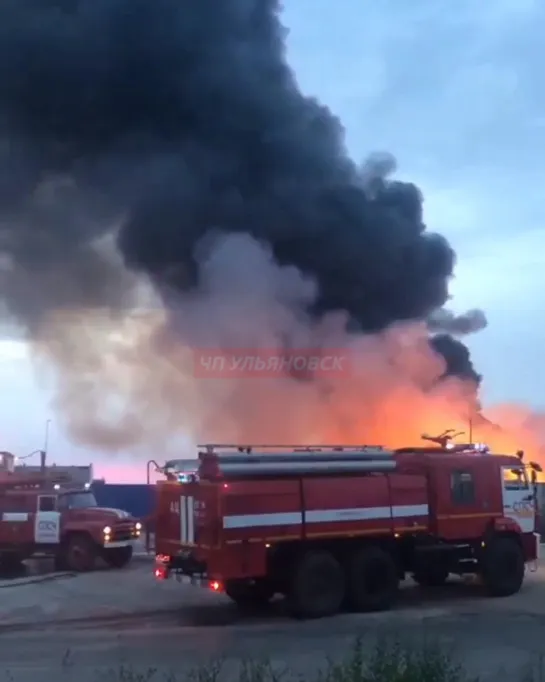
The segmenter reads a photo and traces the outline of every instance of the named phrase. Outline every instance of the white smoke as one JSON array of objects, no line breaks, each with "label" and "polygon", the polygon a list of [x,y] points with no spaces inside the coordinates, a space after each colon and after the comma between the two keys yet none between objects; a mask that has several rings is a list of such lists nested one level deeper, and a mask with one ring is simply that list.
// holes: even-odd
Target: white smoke
[{"label": "white smoke", "polygon": [[[207,440],[277,442],[316,441],[408,443],[418,441],[420,432],[452,427],[464,399],[457,380],[443,382],[437,389],[437,380],[444,371],[444,360],[429,347],[427,325],[419,323],[396,325],[375,336],[347,334],[345,313],[331,313],[316,321],[305,313],[317,293],[316,284],[292,267],[281,267],[275,262],[269,249],[246,235],[218,235],[200,252],[202,281],[198,291],[177,298],[175,310],[156,307],[113,316],[74,312],[50,318],[37,340],[33,357],[56,383],[56,407],[71,437],[80,443],[110,451],[157,452],[179,455],[178,442],[187,435],[195,442]],[[225,356],[226,368],[231,353],[259,354],[292,352],[344,356],[344,371],[330,376],[327,372],[295,377],[289,370],[264,376],[247,371],[208,374],[199,363],[211,352]],[[448,423],[440,416],[449,411]]]}]

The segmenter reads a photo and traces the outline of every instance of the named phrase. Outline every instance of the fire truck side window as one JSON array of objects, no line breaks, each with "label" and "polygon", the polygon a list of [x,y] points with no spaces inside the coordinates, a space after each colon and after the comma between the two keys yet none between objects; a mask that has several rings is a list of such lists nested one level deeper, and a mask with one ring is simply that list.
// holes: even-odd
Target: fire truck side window
[{"label": "fire truck side window", "polygon": [[454,505],[461,505],[472,504],[475,500],[475,492],[474,481],[472,473],[465,471],[456,471],[451,474],[451,500]]}]

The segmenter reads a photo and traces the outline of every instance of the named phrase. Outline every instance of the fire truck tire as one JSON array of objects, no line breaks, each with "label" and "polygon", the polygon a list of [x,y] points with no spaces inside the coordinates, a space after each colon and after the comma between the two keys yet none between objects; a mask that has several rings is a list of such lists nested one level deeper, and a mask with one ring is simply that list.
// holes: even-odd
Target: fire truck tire
[{"label": "fire truck tire", "polygon": [[519,591],[523,583],[525,570],[525,562],[522,549],[516,540],[508,537],[497,537],[490,540],[487,545],[482,560],[482,575],[483,583],[489,595],[499,597],[513,595]]},{"label": "fire truck tire", "polygon": [[228,581],[225,586],[225,594],[241,609],[256,609],[266,607],[274,595],[274,591],[270,584],[265,581],[257,581],[252,583],[237,581]]},{"label": "fire truck tire", "polygon": [[61,548],[61,562],[69,570],[76,572],[87,572],[94,569],[97,556],[97,548],[91,537],[83,533],[78,533],[69,536]]},{"label": "fire truck tire", "polygon": [[129,564],[132,558],[133,552],[133,547],[131,546],[124,547],[105,549],[102,556],[107,565],[112,568],[122,568]]},{"label": "fire truck tire", "polygon": [[302,619],[313,619],[333,615],[341,609],[345,595],[345,577],[341,565],[331,553],[326,551],[310,551],[296,559],[292,572],[288,591],[286,595],[288,608],[292,616]]},{"label": "fire truck tire", "polygon": [[449,571],[441,566],[433,566],[431,565],[424,568],[420,568],[413,573],[412,576],[413,580],[421,587],[440,587],[445,584],[449,576]]},{"label": "fire truck tire", "polygon": [[348,605],[352,610],[361,611],[382,611],[390,609],[396,599],[399,586],[399,570],[393,557],[389,552],[379,547],[368,547],[357,551],[353,556],[348,567],[348,586],[347,595]]}]

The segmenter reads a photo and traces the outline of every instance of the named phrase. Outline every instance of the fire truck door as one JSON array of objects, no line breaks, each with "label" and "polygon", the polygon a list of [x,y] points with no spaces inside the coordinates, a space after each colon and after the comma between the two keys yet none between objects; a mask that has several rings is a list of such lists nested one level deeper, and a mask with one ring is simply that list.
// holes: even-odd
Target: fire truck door
[{"label": "fire truck door", "polygon": [[459,465],[456,461],[437,468],[436,474],[438,483],[437,518],[438,535],[448,540],[465,539],[480,537],[485,531],[494,511],[492,501],[492,482],[480,462],[476,461]]},{"label": "fire truck door", "polygon": [[60,522],[61,514],[56,509],[56,497],[51,495],[40,495],[37,501],[37,510],[35,520],[34,537],[36,544],[58,544],[60,541]]},{"label": "fire truck door", "polygon": [[521,466],[519,467],[502,467],[501,472],[502,482],[503,512],[505,517],[512,519],[519,525],[523,533],[532,533],[535,529],[535,509],[532,492],[527,476],[525,468]]}]

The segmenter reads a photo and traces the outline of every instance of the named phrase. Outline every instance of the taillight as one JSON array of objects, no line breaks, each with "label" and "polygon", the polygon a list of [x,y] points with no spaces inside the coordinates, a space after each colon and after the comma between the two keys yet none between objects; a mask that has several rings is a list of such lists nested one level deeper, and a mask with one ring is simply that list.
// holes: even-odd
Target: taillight
[{"label": "taillight", "polygon": [[214,592],[222,592],[223,588],[222,584],[218,581],[211,581],[209,584],[209,588]]},{"label": "taillight", "polygon": [[160,554],[156,556],[156,565],[154,571],[154,575],[157,580],[166,580],[169,576],[169,568],[170,556],[168,555]]}]

